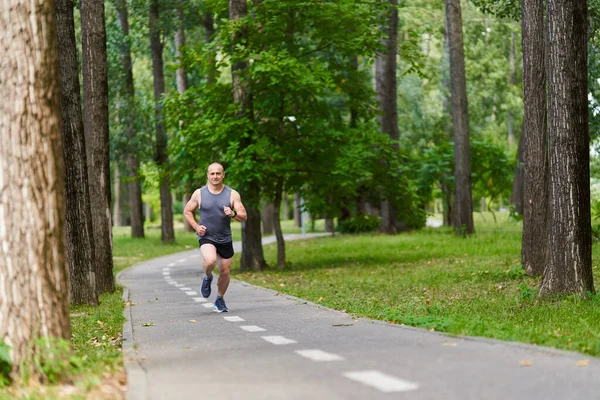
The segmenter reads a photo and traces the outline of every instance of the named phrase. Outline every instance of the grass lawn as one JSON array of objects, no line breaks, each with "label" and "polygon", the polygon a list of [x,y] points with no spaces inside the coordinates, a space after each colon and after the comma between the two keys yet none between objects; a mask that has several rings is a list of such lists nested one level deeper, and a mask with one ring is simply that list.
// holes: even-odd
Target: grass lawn
[{"label": "grass lawn", "polygon": [[[497,214],[498,223],[494,223],[490,214],[486,214],[484,223],[480,214],[475,214],[477,235],[467,238],[456,238],[448,228],[428,228],[421,231],[393,236],[370,234],[351,236],[341,235],[287,243],[286,248],[288,266],[282,271],[273,269],[260,273],[235,273],[235,278],[302,298],[359,316],[425,328],[459,335],[482,336],[510,341],[516,341],[577,351],[596,356],[600,355],[600,296],[591,296],[586,299],[568,297],[540,300],[536,297],[540,279],[525,276],[520,265],[521,223],[507,221],[507,214]],[[599,246],[593,245],[594,274],[595,282],[600,282],[600,273],[597,266],[600,261]],[[265,246],[265,256],[270,264],[274,265],[276,258],[276,246]]]}]

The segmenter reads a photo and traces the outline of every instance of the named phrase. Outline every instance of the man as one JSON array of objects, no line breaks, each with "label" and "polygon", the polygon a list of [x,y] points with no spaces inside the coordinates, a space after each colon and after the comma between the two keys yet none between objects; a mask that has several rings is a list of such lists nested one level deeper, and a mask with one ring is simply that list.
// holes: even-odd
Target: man
[{"label": "man", "polygon": [[[184,216],[190,225],[197,233],[199,240],[199,244],[204,261],[203,267],[204,271],[201,293],[203,297],[207,298],[211,295],[212,271],[219,260],[219,275],[217,283],[218,294],[214,304],[214,310],[218,312],[228,312],[223,296],[227,290],[230,280],[230,267],[234,253],[230,225],[231,218],[241,223],[247,220],[247,214],[238,192],[223,184],[225,176],[223,166],[217,162],[208,166],[207,175],[208,180],[206,185],[195,191],[184,209]],[[194,211],[197,207],[200,214],[199,223],[195,222]]]}]

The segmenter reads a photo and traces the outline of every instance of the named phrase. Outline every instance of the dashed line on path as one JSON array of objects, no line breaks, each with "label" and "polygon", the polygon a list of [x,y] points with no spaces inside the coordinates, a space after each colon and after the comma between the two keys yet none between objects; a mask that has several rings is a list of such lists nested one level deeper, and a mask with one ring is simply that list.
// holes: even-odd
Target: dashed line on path
[{"label": "dashed line on path", "polygon": [[171,269],[167,267],[166,267],[161,270],[165,271],[169,271]]},{"label": "dashed line on path", "polygon": [[321,350],[315,349],[310,349],[308,350],[296,350],[296,354],[297,353],[302,356],[310,359],[313,361],[320,362],[339,361],[344,360],[344,358],[336,354],[326,352]]},{"label": "dashed line on path", "polygon": [[375,388],[383,392],[389,393],[392,392],[404,392],[418,389],[420,387],[417,383],[404,380],[391,376],[375,370],[368,370],[364,371],[349,372],[342,374],[346,377],[353,380]]},{"label": "dashed line on path", "polygon": [[179,287],[183,287],[186,285],[182,284],[177,284],[174,286]]},{"label": "dashed line on path", "polygon": [[176,265],[176,263],[172,263],[168,264],[168,267],[171,267]]},{"label": "dashed line on path", "polygon": [[203,303],[208,301],[204,298],[200,297],[196,297],[192,299],[194,300],[194,301]]},{"label": "dashed line on path", "polygon": [[225,316],[224,319],[230,322],[241,322],[245,321],[244,319],[238,316]]},{"label": "dashed line on path", "polygon": [[183,291],[189,291],[193,289],[186,287],[185,287],[180,287],[179,289]]},{"label": "dashed line on path", "polygon": [[170,272],[166,271],[168,272],[163,272],[163,275],[166,276],[170,276]]},{"label": "dashed line on path", "polygon": [[196,291],[186,291],[185,293],[190,296],[197,296],[198,294],[198,292]]},{"label": "dashed line on path", "polygon": [[176,261],[178,262],[176,263],[182,263],[188,260],[186,259],[188,258],[184,258]]},{"label": "dashed line on path", "polygon": [[251,332],[258,332],[265,331],[267,330],[258,326],[252,325],[248,325],[250,326],[240,326],[240,328],[246,331]]},{"label": "dashed line on path", "polygon": [[266,341],[275,345],[284,345],[296,343],[298,342],[295,340],[286,338],[282,336],[261,336],[262,339],[266,340]]},{"label": "dashed line on path", "polygon": [[168,283],[172,285],[177,285],[177,282],[175,281],[169,281]]},{"label": "dashed line on path", "polygon": [[210,303],[206,303],[202,304],[205,308],[210,308],[214,307],[214,304],[209,302]]},{"label": "dashed line on path", "polygon": [[195,254],[193,255],[191,255],[190,258],[196,258],[200,256],[196,254]]}]

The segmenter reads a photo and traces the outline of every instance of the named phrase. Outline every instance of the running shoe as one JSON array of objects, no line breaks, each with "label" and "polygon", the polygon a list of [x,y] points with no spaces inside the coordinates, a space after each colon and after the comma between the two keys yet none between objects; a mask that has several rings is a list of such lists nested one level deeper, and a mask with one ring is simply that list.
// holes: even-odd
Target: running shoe
[{"label": "running shoe", "polygon": [[221,313],[222,312],[228,312],[228,308],[227,308],[223,298],[220,298],[218,296],[214,304],[214,311]]},{"label": "running shoe", "polygon": [[213,277],[212,273],[210,277],[208,277],[204,276],[201,287],[201,293],[204,298],[208,298],[210,296],[211,292],[211,285],[213,278]]}]

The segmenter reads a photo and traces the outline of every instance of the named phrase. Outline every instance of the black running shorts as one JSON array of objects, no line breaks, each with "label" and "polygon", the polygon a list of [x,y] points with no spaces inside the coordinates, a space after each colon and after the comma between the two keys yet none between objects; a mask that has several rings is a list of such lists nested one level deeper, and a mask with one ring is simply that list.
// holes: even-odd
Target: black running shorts
[{"label": "black running shorts", "polygon": [[207,239],[200,237],[199,240],[199,248],[204,244],[212,244],[216,249],[217,254],[224,259],[228,259],[233,257],[234,253],[233,244],[232,242],[222,243],[217,243]]}]

